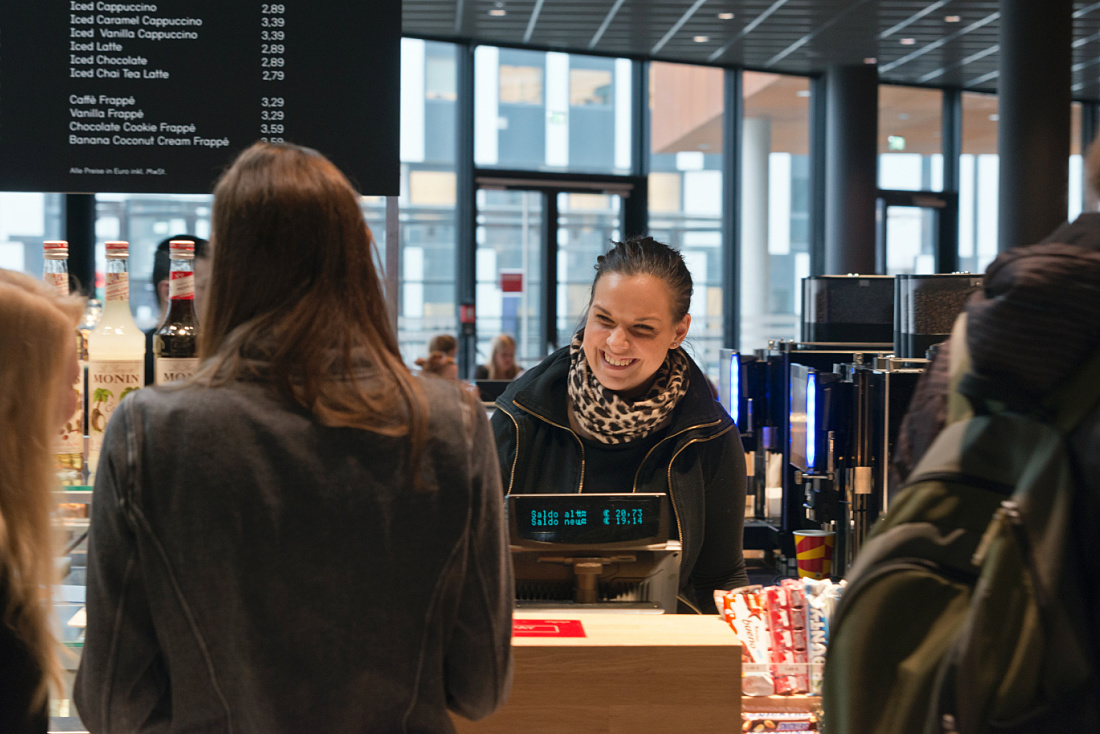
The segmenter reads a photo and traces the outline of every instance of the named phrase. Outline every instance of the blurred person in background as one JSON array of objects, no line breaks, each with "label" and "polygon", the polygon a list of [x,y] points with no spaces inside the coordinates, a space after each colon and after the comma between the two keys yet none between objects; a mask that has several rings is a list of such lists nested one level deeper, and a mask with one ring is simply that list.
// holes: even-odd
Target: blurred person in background
[{"label": "blurred person in background", "polygon": [[500,334],[491,341],[490,348],[490,357],[487,364],[477,366],[475,372],[475,379],[502,380],[511,380],[518,376],[523,370],[515,363],[516,345],[515,340],[509,334]]},{"label": "blurred person in background", "polygon": [[428,352],[440,352],[454,360],[457,355],[457,339],[451,334],[442,333],[433,336],[428,345]]},{"label": "blurred person in background", "polygon": [[155,325],[144,331],[146,344],[145,359],[145,386],[154,385],[155,377],[155,363],[153,347],[153,336],[164,320],[169,306],[169,283],[171,271],[171,263],[169,243],[174,240],[182,240],[191,241],[195,243],[193,264],[194,274],[194,301],[196,312],[201,308],[201,304],[205,301],[207,285],[210,277],[210,261],[207,239],[182,234],[163,239],[156,247],[151,282],[156,292],[159,310]]},{"label": "blurred person in background", "polygon": [[201,308],[200,371],[187,382],[140,391],[119,406],[108,426],[94,492],[88,558],[86,642],[73,696],[90,732],[204,731],[274,734],[385,731],[451,732],[448,709],[468,718],[482,718],[502,704],[510,686],[512,583],[494,445],[485,413],[454,381],[415,379],[403,363],[372,257],[373,239],[362,217],[356,192],[334,165],[314,150],[286,144],[258,143],[241,153],[215,187],[211,234],[212,266],[207,298]]},{"label": "blurred person in background", "polygon": [[454,380],[458,380],[458,366],[453,356],[448,356],[444,351],[431,351],[427,357],[418,358],[415,363],[421,370],[421,375],[441,377]]},{"label": "blurred person in background", "polygon": [[79,407],[73,385],[80,375],[74,334],[84,312],[84,298],[59,295],[45,283],[21,273],[0,269],[0,731],[6,734],[43,733],[47,731],[49,684],[60,685],[55,634],[51,628],[51,587],[56,583],[55,550],[50,522],[53,489],[58,485],[53,448],[57,432]]}]

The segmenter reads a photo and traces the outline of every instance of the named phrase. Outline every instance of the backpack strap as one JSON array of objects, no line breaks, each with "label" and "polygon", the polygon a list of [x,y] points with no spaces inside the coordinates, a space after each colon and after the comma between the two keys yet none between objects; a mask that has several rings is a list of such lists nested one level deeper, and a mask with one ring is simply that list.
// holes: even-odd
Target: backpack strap
[{"label": "backpack strap", "polygon": [[1071,432],[1094,408],[1100,397],[1100,349],[1085,361],[1079,370],[1053,390],[1044,403],[1053,418],[1052,423],[1064,434]]}]

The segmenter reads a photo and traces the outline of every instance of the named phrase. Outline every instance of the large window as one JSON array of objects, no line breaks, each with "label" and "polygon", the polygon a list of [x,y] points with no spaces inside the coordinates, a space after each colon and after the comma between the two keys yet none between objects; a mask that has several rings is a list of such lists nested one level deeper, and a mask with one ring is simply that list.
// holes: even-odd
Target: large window
[{"label": "large window", "polygon": [[[427,343],[437,333],[457,335],[456,292],[456,233],[454,224],[456,199],[455,154],[457,114],[457,47],[451,44],[410,39],[402,39],[401,145],[401,193],[399,201],[400,256],[398,335],[403,357],[410,364],[427,352]],[[384,199],[376,198],[366,204],[367,218],[374,230],[380,249],[384,248]]]},{"label": "large window", "polygon": [[130,243],[129,269],[130,279],[130,303],[135,322],[140,329],[148,329],[156,325],[160,315],[156,291],[152,283],[154,256],[158,243],[169,237],[186,234],[209,239],[212,197],[207,195],[135,194],[117,194],[103,193],[96,196],[96,295],[101,301],[103,297],[103,274],[106,270],[105,243],[110,240],[124,240]]},{"label": "large window", "polygon": [[687,346],[707,372],[716,373],[719,349],[723,346],[722,300],[723,270],[721,221],[723,200],[722,159],[723,95],[723,69],[655,62],[650,65],[650,131],[649,234],[681,251],[693,277],[694,293],[690,309],[692,320]]},{"label": "large window", "polygon": [[631,165],[631,65],[629,60],[479,46],[475,53],[475,161],[477,166],[532,170],[563,170],[593,173],[628,173]]},{"label": "large window", "polygon": [[809,238],[809,79],[801,77],[752,72],[744,72],[742,79],[744,117],[743,122],[741,186],[741,236],[739,300],[741,312],[740,349],[746,351],[764,347],[771,338],[797,339],[802,279],[810,274]]},{"label": "large window", "polygon": [[878,188],[892,190],[943,191],[942,121],[943,93],[939,90],[889,85],[880,85],[879,90],[878,148]]},{"label": "large window", "polygon": [[21,271],[39,278],[42,274],[44,262],[42,254],[42,240],[62,238],[63,198],[60,194],[10,192],[0,194],[0,268]]},{"label": "large window", "polygon": [[998,139],[999,102],[997,96],[964,92],[962,96],[962,149],[959,163],[960,179],[959,204],[959,263],[962,271],[981,273],[997,254],[998,221],[999,161],[997,150]]}]

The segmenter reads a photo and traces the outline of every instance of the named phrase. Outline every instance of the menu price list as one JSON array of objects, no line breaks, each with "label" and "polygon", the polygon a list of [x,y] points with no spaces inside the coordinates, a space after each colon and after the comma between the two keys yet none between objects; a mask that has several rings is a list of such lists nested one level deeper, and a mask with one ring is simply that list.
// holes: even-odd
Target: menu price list
[{"label": "menu price list", "polygon": [[400,0],[345,3],[332,0],[289,0],[279,3],[160,0],[156,2],[45,0],[39,3],[0,4],[0,191],[209,193],[216,178],[238,152],[258,140],[298,143],[317,149],[333,160],[366,195],[397,195],[399,179]]}]

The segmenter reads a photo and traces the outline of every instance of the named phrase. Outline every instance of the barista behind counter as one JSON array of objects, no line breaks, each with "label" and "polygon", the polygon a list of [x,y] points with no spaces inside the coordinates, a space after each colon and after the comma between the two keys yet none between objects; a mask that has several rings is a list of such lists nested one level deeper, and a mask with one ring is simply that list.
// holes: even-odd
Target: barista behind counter
[{"label": "barista behind counter", "polygon": [[682,543],[680,611],[715,612],[712,591],[747,585],[742,540],[746,485],[745,457],[736,425],[713,396],[702,371],[680,347],[691,325],[688,310],[693,289],[691,276],[679,252],[648,237],[619,243],[598,259],[585,326],[570,343],[518,378],[498,399],[492,421],[501,463],[503,483],[507,493],[564,493],[669,492],[674,518],[674,531]]}]

